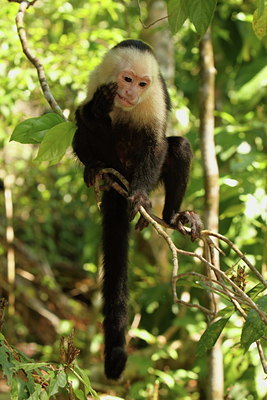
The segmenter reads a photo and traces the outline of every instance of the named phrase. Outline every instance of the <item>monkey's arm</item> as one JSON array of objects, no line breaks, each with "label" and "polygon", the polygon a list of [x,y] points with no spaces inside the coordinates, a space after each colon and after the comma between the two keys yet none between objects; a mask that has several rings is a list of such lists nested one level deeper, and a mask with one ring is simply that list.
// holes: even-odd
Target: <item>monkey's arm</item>
[{"label": "monkey's arm", "polygon": [[112,109],[117,87],[117,83],[112,83],[99,87],[94,94],[93,99],[79,107],[76,112],[77,129],[73,141],[73,147],[74,151],[80,160],[85,166],[84,175],[84,180],[89,187],[95,182],[95,178],[100,169],[107,167],[111,167],[122,171],[121,164],[116,154],[114,138],[112,134],[112,127],[109,113]]},{"label": "monkey's arm", "polygon": [[192,160],[192,151],[189,143],[185,138],[179,137],[168,137],[168,149],[166,159],[163,166],[162,173],[162,178],[165,188],[165,202],[163,212],[163,219],[174,228],[179,230],[184,235],[189,233],[184,226],[187,225],[191,228],[191,239],[194,240],[199,237],[202,226],[201,218],[194,211],[180,211],[180,207],[185,193],[189,177],[191,160]]}]

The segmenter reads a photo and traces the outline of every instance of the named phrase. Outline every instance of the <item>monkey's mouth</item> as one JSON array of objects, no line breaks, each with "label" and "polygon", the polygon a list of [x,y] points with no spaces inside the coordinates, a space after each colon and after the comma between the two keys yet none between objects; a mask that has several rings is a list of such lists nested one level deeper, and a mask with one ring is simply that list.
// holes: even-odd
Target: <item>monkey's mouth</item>
[{"label": "monkey's mouth", "polygon": [[117,92],[117,94],[118,100],[120,104],[126,107],[133,107],[135,104],[131,102],[124,97],[122,96]]}]

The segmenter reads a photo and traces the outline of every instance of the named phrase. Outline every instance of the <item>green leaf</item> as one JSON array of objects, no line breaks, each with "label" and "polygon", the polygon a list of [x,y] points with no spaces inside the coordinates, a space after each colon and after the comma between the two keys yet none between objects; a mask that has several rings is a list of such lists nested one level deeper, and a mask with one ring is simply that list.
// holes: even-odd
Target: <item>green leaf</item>
[{"label": "green leaf", "polygon": [[45,136],[40,146],[38,154],[34,161],[50,161],[50,164],[55,164],[59,162],[64,155],[67,149],[71,144],[76,128],[75,124],[70,122],[64,122],[55,126],[48,131]]},{"label": "green leaf", "polygon": [[7,377],[8,381],[9,385],[10,384],[12,377],[12,369],[13,365],[9,360],[9,352],[7,348],[3,345],[1,345],[0,348],[0,364],[2,367],[3,374]]},{"label": "green leaf", "polygon": [[187,5],[189,13],[189,17],[191,21],[194,25],[196,29],[200,36],[203,36],[207,30],[211,22],[216,7],[217,1],[218,0],[191,0],[187,2]]},{"label": "green leaf", "polygon": [[133,336],[137,337],[143,340],[147,343],[152,344],[156,342],[156,337],[154,336],[146,330],[145,329],[141,329],[135,328],[136,329],[131,329],[131,334],[132,332]]},{"label": "green leaf", "polygon": [[16,126],[11,136],[10,141],[14,140],[15,141],[25,144],[36,144],[40,143],[43,139],[48,130],[64,121],[62,117],[55,113],[49,113],[40,117],[32,118],[26,120]]},{"label": "green leaf", "polygon": [[222,318],[208,326],[208,327],[203,334],[200,339],[197,346],[197,354],[200,358],[202,356],[209,350],[213,347],[225,326],[229,318]]},{"label": "green leaf", "polygon": [[181,28],[185,21],[188,17],[187,2],[187,0],[169,0],[167,4],[169,26],[172,33],[174,34]]},{"label": "green leaf", "polygon": [[156,369],[152,371],[154,372],[153,373],[159,377],[161,381],[171,389],[174,388],[175,384],[175,382],[174,378],[167,373]]},{"label": "green leaf", "polygon": [[65,372],[66,371],[60,371],[58,374],[57,378],[59,387],[64,388],[67,384],[67,376]]},{"label": "green leaf", "polygon": [[230,318],[233,314],[235,311],[235,307],[233,306],[229,306],[225,307],[218,312],[218,316],[226,318]]},{"label": "green leaf", "polygon": [[[266,84],[267,66],[265,66],[238,90],[233,97],[236,101],[239,101],[244,102],[249,100],[255,96],[260,92],[264,93],[266,89]],[[265,16],[267,20],[267,9],[266,11],[266,15]]]},{"label": "green leaf", "polygon": [[246,293],[251,299],[255,299],[259,294],[265,290],[266,290],[265,284],[264,286],[263,283],[260,282],[252,288]]},{"label": "green leaf", "polygon": [[17,400],[19,397],[18,387],[18,383],[17,379],[12,379],[11,385],[10,396],[11,400]]},{"label": "green leaf", "polygon": [[42,389],[40,385],[36,384],[35,386],[35,390],[30,396],[27,400],[40,400],[40,396]]},{"label": "green leaf", "polygon": [[199,283],[199,281],[197,277],[192,277],[197,281],[192,281],[184,279],[178,279],[176,283],[177,286],[190,287],[201,288],[202,290],[202,286]]},{"label": "green leaf", "polygon": [[86,373],[86,372],[81,369],[78,365],[75,365],[74,368],[74,370],[79,377],[80,381],[84,384],[87,394],[89,392],[91,388],[91,384],[89,378]]},{"label": "green leaf", "polygon": [[262,16],[264,11],[265,5],[265,0],[258,0],[258,8],[259,16]]},{"label": "green leaf", "polygon": [[49,396],[52,396],[59,392],[59,388],[63,388],[66,387],[67,383],[67,376],[65,372],[66,371],[60,371],[60,372],[55,375],[55,376],[51,378],[48,389],[48,392]]},{"label": "green leaf", "polygon": [[50,396],[52,396],[58,393],[58,389],[59,387],[57,382],[57,378],[56,377],[52,377],[50,380],[49,385],[47,390],[48,390],[49,397]]},{"label": "green leaf", "polygon": [[49,400],[50,398],[46,391],[44,390],[43,390],[40,395],[40,400]]},{"label": "green leaf", "polygon": [[73,389],[73,393],[74,393],[78,400],[86,400],[87,398],[83,391],[80,389]]},{"label": "green leaf", "polygon": [[1,333],[0,334],[0,341],[4,341],[5,339],[4,335]]},{"label": "green leaf", "polygon": [[261,13],[259,8],[254,12],[253,17],[253,21],[252,23],[253,29],[257,37],[260,39],[267,35],[267,7],[265,7],[262,11]]},{"label": "green leaf", "polygon": [[86,394],[90,393],[93,397],[97,399],[99,398],[97,394],[92,387],[91,384],[90,380],[86,372],[83,370],[77,365],[75,365],[73,369],[75,371],[76,375],[84,385]]},{"label": "green leaf", "polygon": [[[258,313],[254,310],[250,310],[247,315],[247,318],[242,330],[241,337],[241,344],[244,348],[246,353],[249,348],[251,344],[262,337],[267,334],[267,328],[265,324],[261,319]],[[256,303],[261,311],[267,312],[267,294],[259,299]]]},{"label": "green leaf", "polygon": [[26,382],[18,378],[17,377],[18,387],[19,393],[17,398],[14,398],[14,400],[20,399],[23,400],[28,398],[28,393],[27,386]]},{"label": "green leaf", "polygon": [[44,362],[38,363],[24,363],[17,361],[14,362],[15,366],[13,368],[14,370],[18,370],[22,369],[26,372],[31,371],[36,369],[41,368],[45,366],[48,366],[49,364]]}]

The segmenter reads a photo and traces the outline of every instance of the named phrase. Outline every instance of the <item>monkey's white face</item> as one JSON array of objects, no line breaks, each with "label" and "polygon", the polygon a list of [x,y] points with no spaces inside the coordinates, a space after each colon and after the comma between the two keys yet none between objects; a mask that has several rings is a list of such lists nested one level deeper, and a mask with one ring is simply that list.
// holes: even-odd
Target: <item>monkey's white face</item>
[{"label": "monkey's white face", "polygon": [[117,93],[115,97],[115,106],[116,106],[126,111],[130,110],[134,107],[141,102],[151,83],[151,79],[147,76],[141,77],[137,75],[131,70],[126,70],[119,73],[116,80],[118,87]]}]

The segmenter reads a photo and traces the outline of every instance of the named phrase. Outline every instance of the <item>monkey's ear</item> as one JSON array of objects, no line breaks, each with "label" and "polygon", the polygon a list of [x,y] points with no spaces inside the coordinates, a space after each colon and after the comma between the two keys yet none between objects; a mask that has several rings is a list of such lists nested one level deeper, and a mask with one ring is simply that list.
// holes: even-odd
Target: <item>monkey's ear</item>
[{"label": "monkey's ear", "polygon": [[100,86],[96,91],[92,100],[92,109],[91,107],[92,112],[96,118],[102,118],[104,114],[105,115],[106,115],[112,111],[114,103],[114,99],[116,95],[118,88],[118,86],[116,82],[111,82],[111,83],[104,85]]}]

